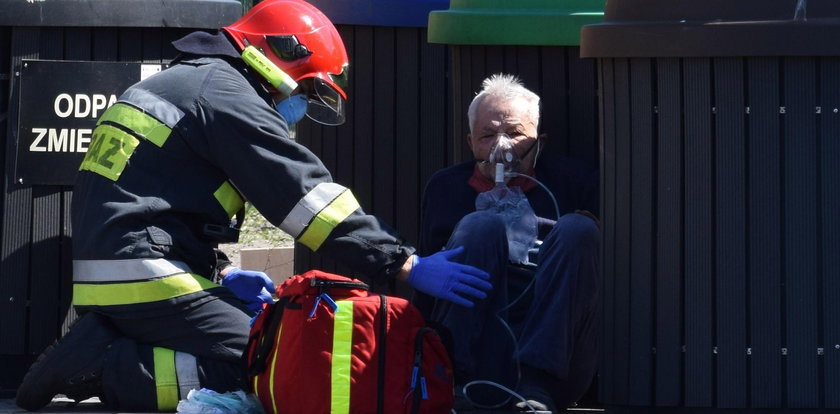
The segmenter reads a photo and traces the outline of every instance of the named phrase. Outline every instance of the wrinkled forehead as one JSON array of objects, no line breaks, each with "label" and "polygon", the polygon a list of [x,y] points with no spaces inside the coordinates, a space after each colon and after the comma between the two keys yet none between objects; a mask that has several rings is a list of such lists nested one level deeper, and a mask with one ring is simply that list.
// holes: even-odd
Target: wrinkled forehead
[{"label": "wrinkled forehead", "polygon": [[536,123],[532,118],[527,101],[523,98],[519,97],[513,98],[508,98],[496,96],[488,96],[481,102],[476,115],[476,129],[483,130],[504,131],[505,129],[518,126],[523,128],[536,129]]}]

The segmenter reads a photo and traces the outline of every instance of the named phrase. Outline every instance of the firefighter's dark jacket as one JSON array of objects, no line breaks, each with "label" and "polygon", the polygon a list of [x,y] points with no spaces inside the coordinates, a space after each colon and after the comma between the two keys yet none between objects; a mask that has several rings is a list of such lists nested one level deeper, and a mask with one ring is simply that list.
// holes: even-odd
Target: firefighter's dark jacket
[{"label": "firefighter's dark jacket", "polygon": [[[170,67],[130,87],[99,120],[75,184],[72,205],[74,272],[74,302],[83,306],[119,305],[155,301],[176,301],[183,295],[195,300],[216,287],[204,279],[212,279],[217,241],[206,230],[225,228],[247,199],[264,217],[312,249],[337,260],[366,275],[378,279],[394,275],[414,250],[377,218],[364,213],[349,190],[333,182],[328,171],[314,154],[290,138],[286,122],[273,108],[270,94],[261,84],[257,74],[251,72],[225,34],[196,32],[173,43],[180,53]],[[151,286],[156,282],[178,272],[191,275],[185,286]],[[123,292],[130,284],[147,283],[150,287],[128,295]],[[118,293],[123,299],[104,300],[100,297]]]}]

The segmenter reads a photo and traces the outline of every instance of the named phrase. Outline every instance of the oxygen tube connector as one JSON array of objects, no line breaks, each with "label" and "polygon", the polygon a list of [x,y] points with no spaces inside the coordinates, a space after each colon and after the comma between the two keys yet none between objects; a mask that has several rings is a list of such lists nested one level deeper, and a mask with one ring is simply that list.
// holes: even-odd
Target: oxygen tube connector
[{"label": "oxygen tube connector", "polygon": [[506,176],[510,176],[510,172],[506,173],[505,169],[505,165],[502,163],[495,163],[495,182],[496,186],[504,185],[506,180]]}]

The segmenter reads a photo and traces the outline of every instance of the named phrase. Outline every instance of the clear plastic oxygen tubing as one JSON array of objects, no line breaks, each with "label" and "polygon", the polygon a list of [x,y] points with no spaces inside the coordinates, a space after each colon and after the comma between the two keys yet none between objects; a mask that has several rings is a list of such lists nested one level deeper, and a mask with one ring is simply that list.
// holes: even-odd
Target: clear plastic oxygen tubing
[{"label": "clear plastic oxygen tubing", "polygon": [[799,22],[803,22],[807,21],[806,12],[807,4],[807,0],[798,0],[795,7],[794,15],[793,20]]},{"label": "clear plastic oxygen tubing", "polygon": [[505,175],[507,177],[522,177],[530,180],[534,182],[544,189],[549,196],[553,204],[555,210],[556,220],[560,220],[560,212],[558,203],[554,195],[545,185],[535,178],[526,174],[523,174],[515,172],[506,172]]},{"label": "clear plastic oxygen tubing", "polygon": [[538,410],[527,400],[523,396],[508,388],[500,384],[491,381],[481,380],[475,380],[464,385],[463,392],[468,401],[473,405],[480,408],[498,408],[504,406],[510,400],[510,396],[504,402],[493,406],[486,406],[478,405],[471,401],[466,395],[467,387],[480,384],[492,386],[506,392],[519,400],[525,404],[532,414],[543,414],[545,411]]}]

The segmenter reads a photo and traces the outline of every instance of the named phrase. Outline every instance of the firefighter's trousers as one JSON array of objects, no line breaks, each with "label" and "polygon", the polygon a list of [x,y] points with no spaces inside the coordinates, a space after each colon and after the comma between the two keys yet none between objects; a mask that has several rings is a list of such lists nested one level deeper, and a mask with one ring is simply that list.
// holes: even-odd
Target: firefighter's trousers
[{"label": "firefighter's trousers", "polygon": [[218,289],[219,293],[195,303],[182,304],[161,314],[135,315],[128,317],[96,311],[108,318],[121,335],[107,351],[102,377],[105,403],[110,407],[124,411],[175,411],[178,401],[186,398],[189,389],[207,388],[219,392],[246,389],[246,380],[242,355],[247,345],[251,315],[239,299],[225,289]]}]

